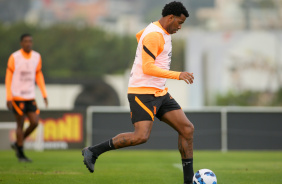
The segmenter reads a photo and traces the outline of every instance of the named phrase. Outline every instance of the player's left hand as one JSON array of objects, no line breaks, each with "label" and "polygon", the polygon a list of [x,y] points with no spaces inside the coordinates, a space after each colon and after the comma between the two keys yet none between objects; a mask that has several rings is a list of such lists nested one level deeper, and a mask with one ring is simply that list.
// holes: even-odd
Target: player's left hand
[{"label": "player's left hand", "polygon": [[192,84],[194,79],[193,73],[185,72],[181,72],[179,78],[179,80],[183,80],[188,84]]},{"label": "player's left hand", "polygon": [[46,98],[44,98],[45,107],[47,108],[48,106],[48,99]]}]

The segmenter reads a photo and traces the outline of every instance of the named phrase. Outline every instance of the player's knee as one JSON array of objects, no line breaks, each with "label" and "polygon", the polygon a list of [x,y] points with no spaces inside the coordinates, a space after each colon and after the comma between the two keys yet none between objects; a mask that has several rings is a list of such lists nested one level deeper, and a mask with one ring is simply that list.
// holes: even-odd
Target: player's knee
[{"label": "player's knee", "polygon": [[191,123],[190,122],[189,130],[192,135],[194,132],[194,125]]},{"label": "player's knee", "polygon": [[30,122],[31,124],[31,126],[36,127],[38,126],[38,121],[33,121],[35,122]]},{"label": "player's knee", "polygon": [[142,144],[147,142],[149,138],[149,136],[147,135],[142,135],[138,136],[136,141],[137,141],[138,144]]},{"label": "player's knee", "polygon": [[185,129],[184,127],[182,131],[182,136],[186,137],[184,138],[189,138],[193,137],[194,129],[194,127],[192,123],[189,123],[186,127],[185,125]]}]

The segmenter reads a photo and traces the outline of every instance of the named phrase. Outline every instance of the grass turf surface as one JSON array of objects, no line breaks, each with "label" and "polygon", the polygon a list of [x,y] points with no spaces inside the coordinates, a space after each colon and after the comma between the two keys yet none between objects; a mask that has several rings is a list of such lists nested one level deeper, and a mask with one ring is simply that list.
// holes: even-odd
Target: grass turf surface
[{"label": "grass turf surface", "polygon": [[[0,151],[0,184],[20,183],[33,184],[74,184],[78,183],[113,184],[183,184],[182,175],[182,171],[173,165],[181,164],[179,153],[175,151],[119,150],[106,153],[97,160],[94,174],[90,173],[83,164],[80,150],[67,150],[65,151],[46,151],[42,152],[26,151],[26,154],[33,159],[33,163],[18,163],[13,151]],[[272,152],[268,151],[232,151],[225,153],[217,151],[194,151],[194,171],[203,168],[207,168],[213,170],[217,177],[219,184],[282,184],[282,151],[276,151]]]}]

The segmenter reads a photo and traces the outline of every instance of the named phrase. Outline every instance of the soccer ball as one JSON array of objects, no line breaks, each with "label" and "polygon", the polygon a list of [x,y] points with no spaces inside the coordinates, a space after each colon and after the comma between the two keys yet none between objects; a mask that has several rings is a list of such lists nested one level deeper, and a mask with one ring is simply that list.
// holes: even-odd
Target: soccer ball
[{"label": "soccer ball", "polygon": [[216,176],[213,171],[212,171],[208,169],[201,169],[195,173],[193,179],[193,184],[217,184],[217,180]]}]

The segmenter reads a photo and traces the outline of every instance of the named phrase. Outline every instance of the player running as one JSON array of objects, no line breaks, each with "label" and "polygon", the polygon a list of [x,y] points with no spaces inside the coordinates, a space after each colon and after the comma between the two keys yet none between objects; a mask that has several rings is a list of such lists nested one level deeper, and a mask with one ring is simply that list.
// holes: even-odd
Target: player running
[{"label": "player running", "polygon": [[[43,74],[41,70],[42,66],[41,55],[37,52],[32,50],[32,36],[29,34],[23,34],[20,38],[21,49],[15,52],[9,57],[8,64],[6,72],[6,79],[5,79],[7,99],[7,105],[8,109],[14,112],[17,124],[16,133],[16,142],[11,145],[15,151],[17,157],[20,162],[31,162],[31,160],[25,156],[23,148],[24,141],[34,130],[37,126],[39,121],[39,115],[40,111],[37,107],[35,99],[35,80],[39,87],[43,96],[46,107],[48,106],[47,96]],[[29,126],[24,132],[23,129],[24,122],[26,115],[30,122]]]},{"label": "player running", "polygon": [[165,87],[166,78],[179,80],[183,80],[188,84],[192,84],[194,79],[193,73],[183,72],[169,71],[170,67],[172,50],[171,35],[178,31],[189,15],[188,12],[181,2],[173,2],[165,5],[162,11],[162,18],[158,21],[154,22],[150,24],[136,35],[138,43],[135,60],[131,71],[128,88],[128,98],[130,105],[131,115],[131,119],[134,126],[134,132],[122,133],[103,143],[93,146],[84,148],[81,153],[84,157],[84,163],[90,172],[94,172],[94,165],[99,155],[107,151],[141,144],[146,142],[149,138],[155,116],[162,121],[166,123],[176,130],[179,134],[178,141],[178,146],[182,159],[184,178],[184,183],[188,184],[192,183],[193,173],[193,135],[194,129],[193,125],[188,119],[179,105],[171,96]]}]

